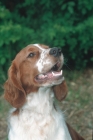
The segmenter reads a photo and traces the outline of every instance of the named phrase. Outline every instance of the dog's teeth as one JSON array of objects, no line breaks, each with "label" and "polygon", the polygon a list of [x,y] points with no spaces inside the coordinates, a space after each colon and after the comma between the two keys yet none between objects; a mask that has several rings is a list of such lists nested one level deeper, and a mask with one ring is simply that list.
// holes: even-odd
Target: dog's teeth
[{"label": "dog's teeth", "polygon": [[52,72],[53,76],[58,76],[62,75],[62,71],[63,73],[62,69],[60,72],[54,72],[56,73]]},{"label": "dog's teeth", "polygon": [[39,78],[44,78],[44,76],[45,75],[41,74],[40,73]]},{"label": "dog's teeth", "polygon": [[47,75],[41,74],[39,76],[40,79],[43,79],[47,77]]},{"label": "dog's teeth", "polygon": [[41,76],[45,76],[42,74],[38,75]]}]

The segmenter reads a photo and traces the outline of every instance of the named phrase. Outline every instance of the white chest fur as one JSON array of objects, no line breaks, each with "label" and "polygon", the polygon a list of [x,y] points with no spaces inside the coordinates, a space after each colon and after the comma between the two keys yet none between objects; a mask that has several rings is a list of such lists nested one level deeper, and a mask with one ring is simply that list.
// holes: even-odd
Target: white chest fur
[{"label": "white chest fur", "polygon": [[20,110],[18,115],[12,115],[10,116],[9,135],[9,140],[71,140],[71,138],[66,125],[65,122],[62,112],[59,110],[54,108],[54,94],[51,90],[50,88],[40,88],[38,92],[39,93],[32,93],[27,96],[27,101],[23,107]]}]

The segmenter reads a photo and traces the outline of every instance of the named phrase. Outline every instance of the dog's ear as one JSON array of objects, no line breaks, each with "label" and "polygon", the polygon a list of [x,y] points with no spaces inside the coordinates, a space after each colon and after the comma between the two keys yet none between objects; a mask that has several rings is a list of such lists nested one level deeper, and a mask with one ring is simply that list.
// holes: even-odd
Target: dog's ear
[{"label": "dog's ear", "polygon": [[8,74],[8,80],[5,82],[4,87],[4,96],[7,101],[13,106],[16,108],[20,108],[24,103],[26,99],[26,94],[23,88],[22,87],[20,80],[20,79],[17,74],[17,70],[14,62],[13,62],[9,69]]},{"label": "dog's ear", "polygon": [[61,101],[66,97],[68,89],[67,91],[67,85],[65,81],[65,80],[60,84],[53,87],[53,88],[56,98],[60,101]]},{"label": "dog's ear", "polygon": [[75,140],[86,140],[78,134],[68,123],[66,123],[70,134],[72,139]]}]

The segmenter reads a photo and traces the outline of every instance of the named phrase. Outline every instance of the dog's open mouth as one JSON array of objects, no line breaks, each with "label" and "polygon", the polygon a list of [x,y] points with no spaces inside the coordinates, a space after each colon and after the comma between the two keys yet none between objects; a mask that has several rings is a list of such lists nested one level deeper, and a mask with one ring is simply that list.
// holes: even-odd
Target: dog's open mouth
[{"label": "dog's open mouth", "polygon": [[40,74],[36,76],[36,80],[42,81],[47,80],[57,79],[61,77],[62,77],[62,70],[60,70],[60,63],[56,63],[48,72]]}]

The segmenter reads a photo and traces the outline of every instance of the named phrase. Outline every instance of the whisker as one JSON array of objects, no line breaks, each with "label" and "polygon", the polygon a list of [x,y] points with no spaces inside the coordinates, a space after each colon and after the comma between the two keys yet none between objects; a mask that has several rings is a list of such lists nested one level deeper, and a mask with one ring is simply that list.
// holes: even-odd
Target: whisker
[{"label": "whisker", "polygon": [[64,65],[71,71],[72,71],[70,67],[67,65],[68,59],[64,59]]},{"label": "whisker", "polygon": [[68,65],[64,63],[65,66],[71,71],[72,71]]}]

